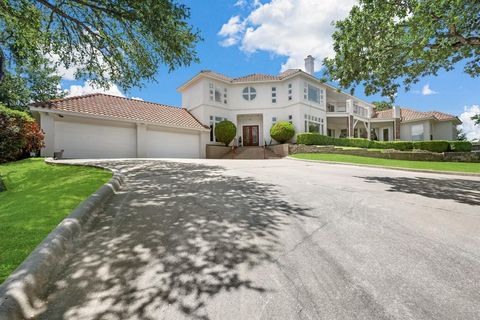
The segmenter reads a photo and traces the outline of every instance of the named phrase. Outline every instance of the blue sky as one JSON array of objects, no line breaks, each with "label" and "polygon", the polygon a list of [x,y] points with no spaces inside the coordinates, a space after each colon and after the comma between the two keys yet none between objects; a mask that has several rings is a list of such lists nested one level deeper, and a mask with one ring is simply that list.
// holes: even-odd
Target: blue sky
[{"label": "blue sky", "polygon": [[[197,45],[197,52],[201,63],[178,69],[170,73],[163,66],[156,75],[157,82],[145,82],[143,88],[134,88],[129,92],[123,94],[129,97],[139,97],[145,100],[179,106],[182,99],[175,89],[203,69],[211,69],[229,76],[238,76],[254,73],[278,74],[283,69],[291,67],[303,67],[303,57],[310,53],[317,58],[317,66],[320,67],[320,62],[326,55],[331,54],[331,41],[330,36],[332,29],[330,22],[334,19],[341,19],[346,15],[355,0],[232,0],[228,1],[208,0],[183,0],[191,9],[191,24],[199,30],[204,40]],[[436,110],[459,115],[480,103],[480,78],[475,79],[463,73],[461,63],[454,71],[440,72],[438,76],[425,78],[415,85],[410,92],[399,91],[396,104],[411,107],[418,110]],[[85,90],[83,82],[64,80],[62,86],[67,89],[72,85],[77,85],[76,90],[78,94],[92,89]],[[355,94],[368,101],[381,100],[378,96],[364,96],[362,88],[358,87]]]}]

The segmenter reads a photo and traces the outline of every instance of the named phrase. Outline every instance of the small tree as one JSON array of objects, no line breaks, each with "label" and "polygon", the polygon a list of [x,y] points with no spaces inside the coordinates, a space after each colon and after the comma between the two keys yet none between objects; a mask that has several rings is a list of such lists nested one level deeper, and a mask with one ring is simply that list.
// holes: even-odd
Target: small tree
[{"label": "small tree", "polygon": [[284,143],[290,140],[295,134],[295,130],[294,126],[290,122],[282,121],[274,124],[270,130],[270,136],[275,140],[280,143]]},{"label": "small tree", "polygon": [[215,127],[215,133],[216,141],[224,143],[227,147],[229,145],[231,141],[235,138],[236,134],[236,127],[231,121],[226,120],[219,122]]}]

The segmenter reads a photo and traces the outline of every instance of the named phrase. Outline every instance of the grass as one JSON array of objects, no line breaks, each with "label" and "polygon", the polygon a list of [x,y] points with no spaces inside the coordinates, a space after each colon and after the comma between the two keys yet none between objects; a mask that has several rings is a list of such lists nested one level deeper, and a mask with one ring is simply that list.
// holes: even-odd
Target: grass
[{"label": "grass", "polygon": [[480,163],[445,162],[421,161],[397,160],[389,159],[373,158],[360,156],[336,154],[307,153],[303,154],[296,154],[291,156],[300,159],[314,160],[329,161],[347,163],[373,165],[377,165],[389,167],[427,170],[446,171],[472,173],[480,173]]},{"label": "grass", "polygon": [[46,165],[42,159],[28,159],[21,161],[0,165],[0,173],[8,191],[0,192],[0,284],[4,281],[8,276],[55,227],[81,202],[111,178],[112,174],[108,171],[95,168],[74,166]]}]

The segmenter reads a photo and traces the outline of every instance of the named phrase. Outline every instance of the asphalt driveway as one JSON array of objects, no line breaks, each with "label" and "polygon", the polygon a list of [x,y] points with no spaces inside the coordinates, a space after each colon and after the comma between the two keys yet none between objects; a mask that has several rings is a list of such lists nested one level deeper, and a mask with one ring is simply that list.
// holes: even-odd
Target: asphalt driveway
[{"label": "asphalt driveway", "polygon": [[47,306],[39,319],[397,319],[480,319],[480,179],[454,176],[285,160],[263,160],[119,161],[104,161],[103,165],[122,170],[126,176],[126,185],[106,207],[98,221],[82,239],[82,243],[67,261],[51,288]]}]

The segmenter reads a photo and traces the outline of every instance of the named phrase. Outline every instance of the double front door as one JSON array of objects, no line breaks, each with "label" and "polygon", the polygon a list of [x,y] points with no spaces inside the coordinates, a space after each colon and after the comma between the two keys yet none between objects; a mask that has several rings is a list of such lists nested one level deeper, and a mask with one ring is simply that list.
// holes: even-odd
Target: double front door
[{"label": "double front door", "polygon": [[243,145],[246,146],[259,146],[259,126],[257,125],[250,125],[248,126],[243,126]]}]

